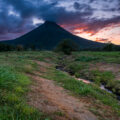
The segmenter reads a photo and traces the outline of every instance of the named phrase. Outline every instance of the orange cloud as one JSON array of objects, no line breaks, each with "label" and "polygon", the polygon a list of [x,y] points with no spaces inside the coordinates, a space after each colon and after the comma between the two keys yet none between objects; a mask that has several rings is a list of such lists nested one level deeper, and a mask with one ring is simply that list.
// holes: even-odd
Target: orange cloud
[{"label": "orange cloud", "polygon": [[110,42],[110,40],[102,38],[96,38],[96,40],[94,41],[99,42],[104,42],[105,43]]},{"label": "orange cloud", "polygon": [[[99,26],[102,25],[98,23],[100,22],[97,23],[92,25],[86,24],[88,23],[73,24],[74,25],[70,24],[65,24],[61,25],[61,26],[69,31],[74,34],[80,37],[81,37],[91,40],[99,42],[107,43],[105,42],[111,42],[115,44],[120,44],[120,23],[116,23],[116,24],[111,23],[107,25],[106,25],[100,29],[99,29],[98,25]],[[97,28],[98,27],[98,30]]]}]

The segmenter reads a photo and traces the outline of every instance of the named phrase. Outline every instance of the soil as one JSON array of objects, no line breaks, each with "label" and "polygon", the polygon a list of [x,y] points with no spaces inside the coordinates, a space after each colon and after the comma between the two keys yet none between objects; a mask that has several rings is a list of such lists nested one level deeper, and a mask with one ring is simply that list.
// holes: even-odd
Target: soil
[{"label": "soil", "polygon": [[[28,104],[36,108],[46,114],[50,115],[52,119],[53,120],[98,120],[99,116],[100,115],[93,114],[93,113],[89,111],[90,106],[92,106],[91,101],[90,99],[81,99],[74,96],[68,91],[61,87],[52,80],[49,80],[41,77],[41,76],[46,70],[48,68],[52,65],[50,64],[38,61],[36,61],[39,67],[39,71],[35,72],[33,73],[35,74],[29,74],[29,76],[33,82],[32,83],[30,90],[27,96]],[[111,118],[111,120],[118,120],[120,119],[115,116],[113,116],[112,112],[109,107],[100,105],[95,106],[96,104],[94,103],[94,107],[99,107],[99,108],[101,112],[101,116],[105,117],[105,119],[107,114],[107,118]],[[102,113],[102,111],[104,108],[108,110],[106,114]]]},{"label": "soil", "polygon": [[[53,119],[58,120],[97,120],[97,117],[92,113],[88,110],[89,103],[87,106],[84,102],[77,98],[71,95],[70,94],[68,91],[54,83],[54,81],[45,79],[40,77],[38,72],[37,73],[28,76],[33,79],[33,84],[31,85],[31,89],[27,97],[28,99],[28,104],[32,105],[33,106],[41,111],[51,115],[53,115]],[[41,65],[49,67],[50,65],[46,63],[41,62],[43,63],[37,61],[37,62],[41,67]],[[40,74],[41,76],[41,73]]]}]

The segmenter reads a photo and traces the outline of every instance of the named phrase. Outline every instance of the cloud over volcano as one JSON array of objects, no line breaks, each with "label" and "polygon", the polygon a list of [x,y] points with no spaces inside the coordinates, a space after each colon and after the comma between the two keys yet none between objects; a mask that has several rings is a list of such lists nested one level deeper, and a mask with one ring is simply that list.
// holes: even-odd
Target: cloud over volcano
[{"label": "cloud over volcano", "polygon": [[[100,32],[104,29],[107,29],[109,33],[109,29],[113,29],[114,31],[114,27],[116,27],[120,29],[120,1],[118,0],[114,1],[110,0],[103,1],[105,0],[96,1],[98,0],[65,0],[59,0],[61,1],[55,0],[19,0],[21,1],[15,0],[0,0],[0,40],[12,39],[17,37],[33,29],[47,20],[56,22],[71,32],[75,34],[79,35],[83,33],[86,34],[86,37],[94,36]],[[109,39],[109,35],[108,37],[103,39]],[[91,39],[93,38],[89,38],[87,39]]]}]

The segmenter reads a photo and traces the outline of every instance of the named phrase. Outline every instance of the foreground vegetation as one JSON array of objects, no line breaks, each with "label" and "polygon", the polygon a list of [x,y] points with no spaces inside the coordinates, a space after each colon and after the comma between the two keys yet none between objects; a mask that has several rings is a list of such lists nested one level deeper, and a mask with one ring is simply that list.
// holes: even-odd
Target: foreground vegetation
[{"label": "foreground vegetation", "polygon": [[[43,51],[39,52],[40,51],[36,52],[29,51],[27,52],[6,52],[0,53],[0,120],[49,120],[50,118],[49,116],[28,105],[26,96],[28,91],[29,91],[29,87],[32,82],[28,76],[26,75],[29,74],[33,74],[33,70],[34,71],[38,70],[38,66],[35,62],[37,59],[37,61],[41,61],[48,62],[54,64],[41,76],[49,79],[54,80],[60,85],[71,92],[73,94],[80,98],[82,97],[85,98],[90,101],[93,101],[92,105],[96,104],[98,106],[109,106],[111,111],[108,115],[115,115],[113,114],[120,116],[120,105],[119,107],[120,102],[117,100],[115,95],[100,89],[99,87],[101,84],[105,84],[105,86],[109,88],[110,88],[115,94],[117,90],[119,95],[120,85],[120,80],[115,77],[119,74],[120,70],[114,73],[114,65],[119,67],[120,61],[120,53],[118,52],[74,52],[69,56],[65,56],[65,55],[52,52]],[[72,77],[71,75],[74,75],[79,78],[82,78],[94,81],[95,84],[86,84],[81,81],[79,81]],[[65,71],[70,72],[68,73],[72,74],[70,75],[62,71],[56,70],[55,67],[57,65],[61,65]],[[90,109],[91,111],[96,113],[97,112],[97,108],[95,109],[93,105]],[[101,70],[100,67],[102,67],[106,65],[106,69]],[[109,65],[113,67],[113,69],[109,69]],[[103,115],[105,114],[103,109]]]},{"label": "foreground vegetation", "polygon": [[[101,106],[102,106],[102,104],[109,106],[111,106],[111,110],[119,115],[120,115],[120,105],[119,107],[120,102],[117,100],[117,96],[115,95],[120,95],[120,80],[118,79],[116,79],[116,74],[113,73],[113,71],[109,70],[109,66],[105,66],[107,70],[99,70],[99,66],[98,63],[105,63],[100,66],[100,67],[104,67],[102,66],[111,64],[113,68],[112,70],[114,70],[114,65],[117,65],[118,69],[119,68],[118,64],[119,64],[120,53],[118,52],[73,52],[72,55],[68,56],[61,54],[61,58],[60,56],[58,57],[57,66],[60,67],[61,70],[56,70],[54,65],[54,68],[50,68],[42,77],[44,77],[48,79],[54,80],[59,84],[66,89],[71,91],[74,95],[76,95],[80,97],[88,97],[89,101],[92,97],[93,104],[97,103],[98,104]],[[75,74],[76,78],[81,78],[85,79],[90,80],[94,83],[92,84],[86,84],[81,81],[79,81],[73,77]],[[105,87],[111,90],[114,94],[110,93],[107,91],[101,89],[100,86],[101,84],[105,85]],[[120,70],[119,70],[117,74],[120,74]],[[116,55],[118,59],[116,61]]]},{"label": "foreground vegetation", "polygon": [[78,78],[81,78],[89,80],[94,82],[98,85],[103,85],[108,89],[112,91],[114,93],[118,95],[120,95],[120,81],[118,75],[119,77],[120,72],[119,68],[120,62],[120,53],[118,52],[75,52],[70,56],[66,57],[65,55],[62,60],[59,61],[61,68],[62,66],[64,70],[68,72],[72,75],[74,75]]},{"label": "foreground vegetation", "polygon": [[27,87],[30,83],[29,79],[23,74],[17,73],[12,67],[8,66],[0,66],[0,119],[3,120],[13,120],[13,119],[17,120],[22,119],[27,119],[32,120],[34,118],[35,120],[39,116],[36,110],[35,109],[31,107],[26,104],[24,99],[22,98],[24,97],[23,95],[26,91],[26,85]]},{"label": "foreground vegetation", "polygon": [[117,101],[115,96],[114,95],[107,92],[103,90],[102,90],[97,86],[93,84],[87,85],[89,84],[86,84],[81,81],[79,81],[74,78],[70,76],[66,73],[53,69],[50,69],[48,73],[46,74],[48,75],[42,76],[48,79],[54,80],[58,83],[63,87],[68,90],[72,91],[73,95],[76,95],[80,97],[85,97],[90,100],[92,97],[93,99],[93,103],[94,105],[97,101],[97,104],[102,105],[101,103],[103,103],[104,104],[112,107],[113,111],[118,113],[119,116],[120,114],[120,109],[119,102]]},{"label": "foreground vegetation", "polygon": [[36,109],[28,105],[26,101],[27,100],[25,96],[29,90],[29,85],[31,84],[31,80],[27,76],[28,73],[32,73],[35,69],[36,68],[36,64],[32,61],[33,59],[44,60],[45,57],[50,58],[48,57],[53,55],[52,54],[47,52],[40,52],[42,53],[36,52],[7,52],[5,53],[0,53],[0,120],[46,120],[44,119],[48,120],[46,115],[40,112]]}]

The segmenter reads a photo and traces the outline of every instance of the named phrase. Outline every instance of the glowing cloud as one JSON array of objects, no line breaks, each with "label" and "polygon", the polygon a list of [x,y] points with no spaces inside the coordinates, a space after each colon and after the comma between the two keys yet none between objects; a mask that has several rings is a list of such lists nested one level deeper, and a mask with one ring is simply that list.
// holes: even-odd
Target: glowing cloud
[{"label": "glowing cloud", "polygon": [[34,26],[39,25],[44,23],[44,20],[36,18],[33,18],[33,25],[36,25]]}]

